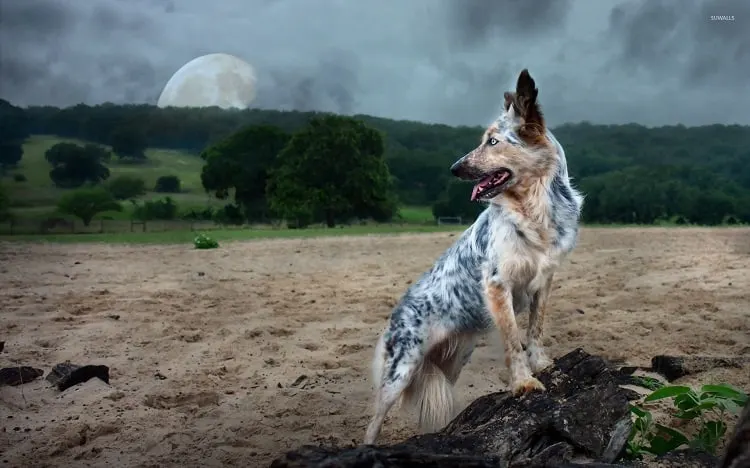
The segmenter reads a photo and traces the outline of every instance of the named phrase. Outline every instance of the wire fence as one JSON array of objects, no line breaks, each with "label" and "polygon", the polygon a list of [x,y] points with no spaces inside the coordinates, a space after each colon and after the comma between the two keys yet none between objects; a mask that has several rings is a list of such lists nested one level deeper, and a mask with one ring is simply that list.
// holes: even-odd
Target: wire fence
[{"label": "wire fence", "polygon": [[[270,230],[285,229],[296,229],[295,223],[286,223],[226,225],[207,220],[152,220],[148,221],[132,220],[119,220],[97,219],[86,225],[80,220],[60,217],[53,217],[45,219],[14,219],[0,223],[0,235],[8,236],[19,235],[81,234],[93,234],[139,232],[194,231],[202,231],[235,229],[239,230],[246,229],[266,229]],[[337,225],[336,228],[341,228],[355,226],[365,226],[374,224],[394,226],[417,225],[442,225],[453,224],[454,218],[448,221],[438,222],[407,223],[407,222],[376,223],[365,221],[354,221]],[[306,227],[310,228],[325,228],[325,224],[314,223]]]},{"label": "wire fence", "polygon": [[[24,219],[20,220],[12,220],[0,223],[0,235],[67,234],[106,233],[141,232],[187,231],[227,229],[224,225],[217,224],[212,221],[168,220],[139,221],[135,220],[93,220],[86,226],[82,221],[63,218],[50,218],[39,220]],[[244,226],[237,226],[238,230]]]}]

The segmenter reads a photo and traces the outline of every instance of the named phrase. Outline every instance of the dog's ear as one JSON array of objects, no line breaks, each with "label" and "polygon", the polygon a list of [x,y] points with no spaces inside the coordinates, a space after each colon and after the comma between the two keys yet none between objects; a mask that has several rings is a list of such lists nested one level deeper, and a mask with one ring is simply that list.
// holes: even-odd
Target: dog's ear
[{"label": "dog's ear", "polygon": [[519,135],[525,140],[530,143],[538,142],[544,139],[545,135],[545,125],[543,115],[537,102],[538,90],[534,81],[527,69],[523,69],[518,78],[515,96],[515,106],[520,115],[523,119],[523,123],[519,131]]},{"label": "dog's ear", "polygon": [[514,103],[515,99],[515,94],[511,92],[506,91],[504,94],[504,107],[505,111],[508,111],[510,107]]}]

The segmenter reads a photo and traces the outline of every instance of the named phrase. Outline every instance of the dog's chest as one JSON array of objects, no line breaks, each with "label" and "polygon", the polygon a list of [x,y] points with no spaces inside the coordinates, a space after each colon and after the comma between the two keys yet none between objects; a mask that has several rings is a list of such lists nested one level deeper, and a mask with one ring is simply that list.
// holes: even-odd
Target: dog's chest
[{"label": "dog's chest", "polygon": [[492,255],[488,256],[489,264],[494,280],[504,283],[510,283],[517,286],[522,286],[529,290],[537,290],[546,278],[556,269],[560,262],[563,254],[560,249],[553,246],[548,242],[543,242],[538,238],[532,239],[532,233],[522,231],[516,228],[503,230],[493,241],[491,245]]}]

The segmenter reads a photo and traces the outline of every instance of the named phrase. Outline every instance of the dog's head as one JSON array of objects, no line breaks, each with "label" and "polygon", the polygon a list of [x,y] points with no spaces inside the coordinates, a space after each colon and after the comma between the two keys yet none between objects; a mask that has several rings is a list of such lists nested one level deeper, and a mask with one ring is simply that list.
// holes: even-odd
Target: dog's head
[{"label": "dog's head", "polygon": [[552,143],[547,139],[544,118],[537,102],[538,91],[534,81],[525,68],[519,75],[515,92],[505,92],[504,113],[484,132],[480,145],[453,164],[451,171],[458,179],[476,181],[470,200],[492,201],[502,193],[514,187],[525,187],[546,176],[553,170],[556,152]]}]

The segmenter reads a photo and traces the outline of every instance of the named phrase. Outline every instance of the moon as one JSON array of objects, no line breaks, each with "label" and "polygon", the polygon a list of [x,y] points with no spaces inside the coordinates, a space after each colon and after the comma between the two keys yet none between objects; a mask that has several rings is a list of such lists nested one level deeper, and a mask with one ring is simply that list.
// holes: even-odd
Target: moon
[{"label": "moon", "polygon": [[221,53],[215,53],[198,57],[190,61],[180,68],[167,82],[157,102],[157,107],[206,107],[217,106],[224,109],[236,108],[241,109],[247,109],[255,98],[257,81],[254,68],[246,62],[232,55]]}]

